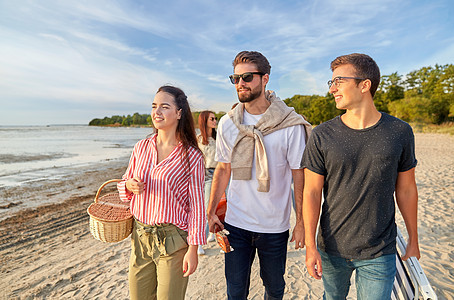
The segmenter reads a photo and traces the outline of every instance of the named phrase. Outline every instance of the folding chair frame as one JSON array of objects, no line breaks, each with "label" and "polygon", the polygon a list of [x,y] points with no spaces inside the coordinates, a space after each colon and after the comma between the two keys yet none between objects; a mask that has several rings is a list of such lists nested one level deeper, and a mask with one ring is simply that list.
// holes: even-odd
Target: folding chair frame
[{"label": "folding chair frame", "polygon": [[401,254],[405,253],[407,244],[400,231],[397,227],[397,237],[396,239],[398,252],[396,262],[397,268],[396,279],[393,288],[392,299],[419,299],[419,293],[421,290],[421,296],[426,300],[436,300],[438,299],[429,282],[419,262],[415,257],[411,257],[406,261],[402,261],[400,257]]}]

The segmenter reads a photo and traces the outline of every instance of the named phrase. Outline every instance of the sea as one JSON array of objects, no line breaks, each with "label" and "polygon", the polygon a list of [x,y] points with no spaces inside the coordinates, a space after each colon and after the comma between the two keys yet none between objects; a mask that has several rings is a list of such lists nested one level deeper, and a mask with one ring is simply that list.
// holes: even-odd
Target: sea
[{"label": "sea", "polygon": [[[99,127],[84,125],[52,125],[48,126],[0,126],[0,221],[28,209],[33,209],[43,205],[58,203],[78,197],[94,196],[96,190],[103,181],[122,176],[117,171],[126,167],[135,143],[153,133],[153,128],[147,127]],[[116,172],[114,176],[111,172]]]},{"label": "sea", "polygon": [[99,127],[83,125],[51,125],[49,126],[0,126],[0,188],[16,187],[45,179],[57,179],[86,166],[87,168],[100,162],[119,160],[123,160],[130,155],[133,147],[136,142],[153,132],[153,128],[119,127]]}]

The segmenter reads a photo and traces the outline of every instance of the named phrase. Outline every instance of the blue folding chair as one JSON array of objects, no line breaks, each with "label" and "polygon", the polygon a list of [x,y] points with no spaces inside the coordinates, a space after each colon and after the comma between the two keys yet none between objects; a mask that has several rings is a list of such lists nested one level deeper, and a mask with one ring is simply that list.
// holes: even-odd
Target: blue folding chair
[{"label": "blue folding chair", "polygon": [[406,300],[419,299],[420,295],[424,300],[436,300],[438,299],[418,261],[415,257],[411,257],[406,261],[402,261],[401,256],[405,251],[407,244],[400,231],[397,227],[397,250],[398,250],[396,262],[397,270],[391,297],[392,300]]}]

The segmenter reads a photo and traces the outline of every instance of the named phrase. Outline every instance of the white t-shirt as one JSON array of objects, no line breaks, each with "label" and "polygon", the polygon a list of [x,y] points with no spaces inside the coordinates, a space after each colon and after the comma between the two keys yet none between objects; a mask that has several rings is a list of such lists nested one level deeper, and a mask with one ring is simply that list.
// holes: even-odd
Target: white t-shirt
[{"label": "white t-shirt", "polygon": [[[235,180],[231,178],[227,196],[227,210],[225,220],[228,224],[247,230],[260,233],[280,233],[290,229],[290,216],[292,207],[291,188],[292,176],[291,169],[300,169],[300,165],[305,146],[305,130],[303,125],[298,125],[279,130],[264,136],[264,143],[267,155],[270,180],[270,192],[257,192],[258,182],[256,178],[255,153],[252,168],[251,180]],[[216,142],[216,154],[215,158],[218,162],[231,163],[231,153],[239,131],[227,114],[219,120]],[[252,115],[244,110],[243,125],[255,125],[263,115]]]}]

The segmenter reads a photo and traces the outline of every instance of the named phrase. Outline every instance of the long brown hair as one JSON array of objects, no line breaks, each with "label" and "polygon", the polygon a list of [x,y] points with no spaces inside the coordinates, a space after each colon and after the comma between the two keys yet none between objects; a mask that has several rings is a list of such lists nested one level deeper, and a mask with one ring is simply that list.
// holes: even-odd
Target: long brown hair
[{"label": "long brown hair", "polygon": [[177,124],[176,133],[176,138],[181,142],[183,147],[183,151],[182,155],[185,159],[187,163],[188,179],[190,175],[190,165],[189,158],[188,154],[190,145],[191,146],[200,152],[201,152],[198,146],[195,130],[194,121],[187,98],[185,94],[182,90],[178,88],[173,86],[166,85],[160,87],[156,93],[163,92],[173,95],[175,104],[178,110],[181,110],[181,114]]},{"label": "long brown hair", "polygon": [[181,115],[177,125],[176,132],[176,136],[178,140],[182,142],[184,148],[188,148],[188,146],[191,146],[198,150],[197,138],[196,138],[194,122],[188,101],[187,97],[183,91],[177,87],[165,85],[160,87],[156,93],[163,92],[173,95],[175,104],[178,110],[181,110]]},{"label": "long brown hair", "polygon": [[[201,112],[198,118],[198,123],[202,138],[202,144],[206,145],[209,143],[208,140],[208,129],[207,122],[211,113],[212,114],[214,115],[214,112],[205,110]],[[213,127],[211,137],[216,140],[216,131]]]}]

